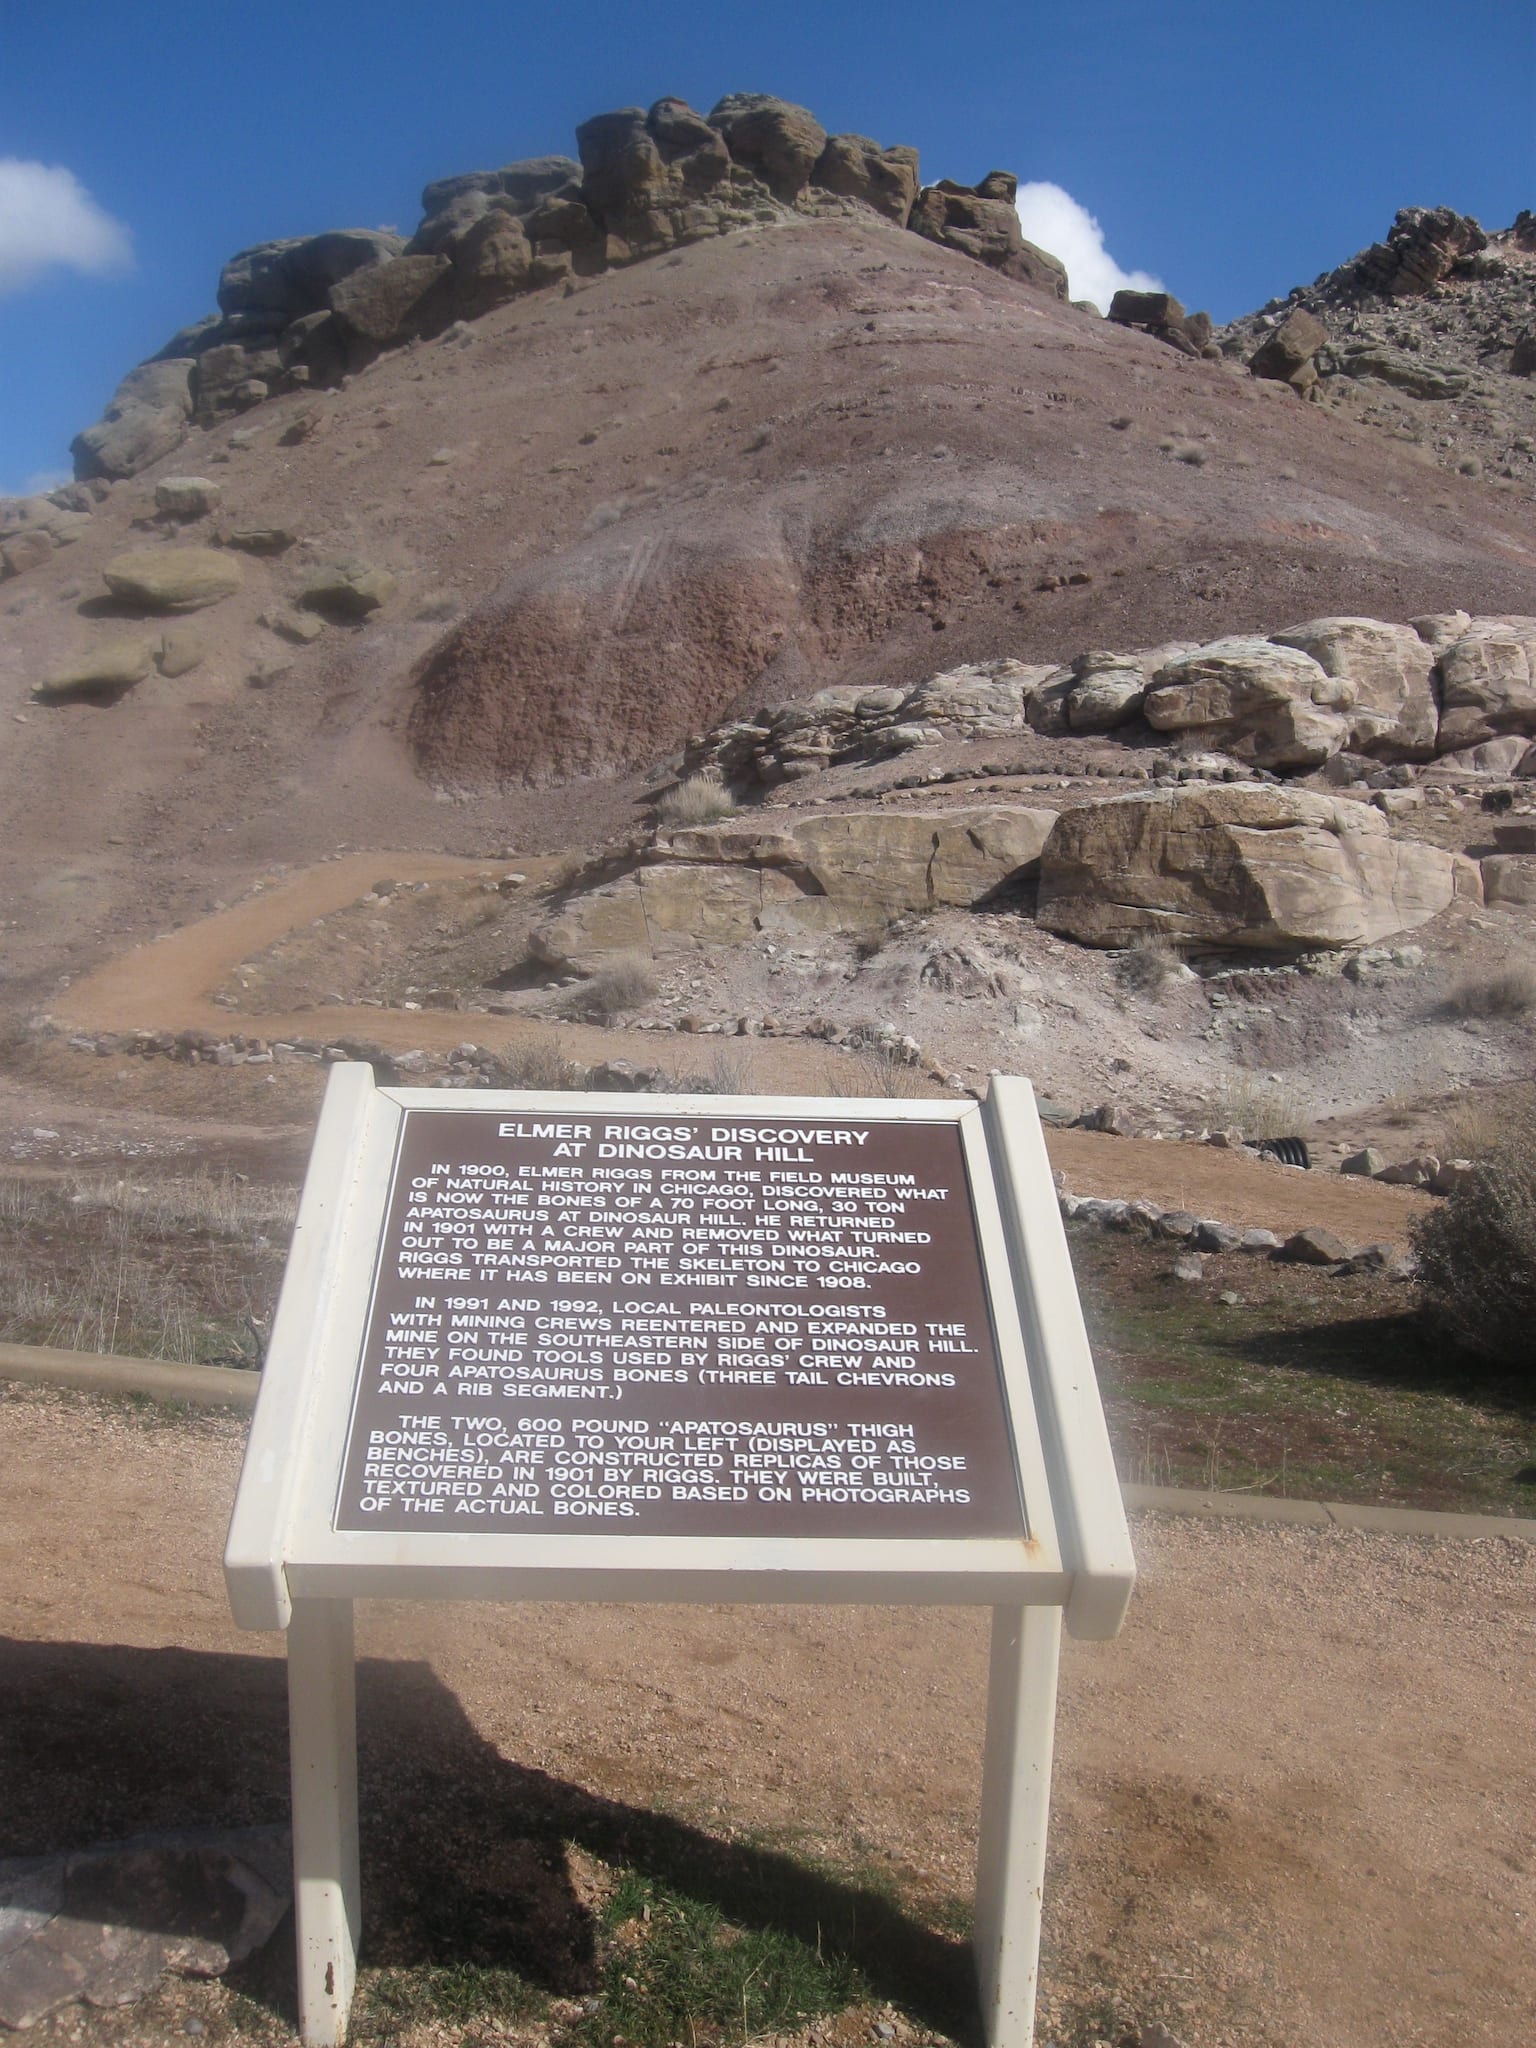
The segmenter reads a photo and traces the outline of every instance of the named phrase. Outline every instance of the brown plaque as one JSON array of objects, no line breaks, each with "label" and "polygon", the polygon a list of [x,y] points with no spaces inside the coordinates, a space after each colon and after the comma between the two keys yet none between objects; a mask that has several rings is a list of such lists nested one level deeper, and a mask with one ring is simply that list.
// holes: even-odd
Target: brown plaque
[{"label": "brown plaque", "polygon": [[866,1119],[833,1108],[802,1115],[705,1116],[595,1109],[589,1098],[562,1112],[408,1110],[402,1119],[333,1524],[337,1530],[732,1537],[1017,1538],[1026,1530],[961,1138],[955,1123]]}]

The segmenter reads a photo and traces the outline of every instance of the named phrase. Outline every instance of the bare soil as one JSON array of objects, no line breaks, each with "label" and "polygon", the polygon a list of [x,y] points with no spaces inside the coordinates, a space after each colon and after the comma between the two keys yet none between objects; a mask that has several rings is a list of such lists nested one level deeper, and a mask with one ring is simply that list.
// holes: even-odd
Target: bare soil
[{"label": "bare soil", "polygon": [[[1536,1798],[1536,1550],[1515,1541],[1446,1542],[1142,1517],[1135,1531],[1143,1578],[1120,1642],[1067,1648],[1059,1732],[1040,2039],[1087,2043],[1160,2018],[1194,2048],[1291,2048],[1300,2039],[1340,2048],[1511,2048],[1536,2004],[1536,1872],[1528,1820]],[[591,1850],[680,1856],[743,1891],[754,1858],[788,1852],[858,1872],[843,1908],[880,1872],[896,1891],[919,1981],[898,1987],[907,2008],[932,2024],[965,1962],[951,1930],[971,1884],[986,1648],[984,1616],[962,1611],[363,1605],[360,1616],[366,1893],[374,1907],[374,1957],[409,1963],[431,1947],[419,1910],[424,1889],[448,1903],[533,1883],[516,1842],[561,1832]],[[66,1396],[15,1394],[0,1405],[5,1517],[0,1603],[3,1851],[20,1854],[184,1822],[231,1824],[282,1818],[286,1799],[280,1642],[236,1635],[227,1619],[218,1561],[243,1435],[235,1421],[172,1422]],[[40,2044],[157,2042],[199,2016],[218,2040],[284,2039],[283,1931],[238,1989],[183,1987],[130,2014],[67,2014],[36,2029]],[[534,1889],[575,1883],[548,1867]]]}]

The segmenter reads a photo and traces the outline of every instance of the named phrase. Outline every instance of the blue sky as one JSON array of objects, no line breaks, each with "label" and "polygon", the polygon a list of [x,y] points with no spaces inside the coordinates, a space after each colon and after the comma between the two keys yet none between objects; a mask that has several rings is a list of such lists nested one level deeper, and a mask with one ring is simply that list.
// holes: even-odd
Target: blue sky
[{"label": "blue sky", "polygon": [[[809,105],[826,126],[918,145],[925,178],[975,179],[996,165],[1061,187],[1096,218],[1117,264],[1154,273],[1189,304],[1225,319],[1318,274],[1384,233],[1399,205],[1447,203],[1500,227],[1536,200],[1536,7],[1531,0],[1303,0],[1261,9],[1212,0],[1071,0],[1064,6],[777,0],[772,6],[678,0],[664,8],[591,0],[579,7],[470,0],[439,6],[267,0],[258,9],[183,0],[80,0],[65,10],[0,0],[0,492],[67,468],[69,437],[96,417],[120,377],[182,324],[210,310],[220,263],[250,242],[348,225],[414,225],[427,179],[548,151],[572,152],[575,122],[596,111],[678,93],[704,111],[726,90],[766,90]],[[84,270],[46,260],[50,249],[73,251]],[[16,163],[69,173],[74,182],[14,170]]]}]

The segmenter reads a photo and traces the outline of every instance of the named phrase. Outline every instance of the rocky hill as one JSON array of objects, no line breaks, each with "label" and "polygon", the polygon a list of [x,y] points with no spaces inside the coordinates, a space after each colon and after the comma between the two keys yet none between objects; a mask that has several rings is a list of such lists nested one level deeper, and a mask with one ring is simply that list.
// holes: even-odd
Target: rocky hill
[{"label": "rocky hill", "polygon": [[[674,100],[583,124],[576,158],[444,178],[407,241],[347,230],[242,252],[224,267],[217,314],[180,332],[78,442],[79,481],[45,498],[0,505],[0,875],[13,915],[0,994],[16,1017],[51,1008],[70,977],[343,845],[408,856],[558,855],[559,879],[404,932],[375,904],[379,932],[344,978],[321,935],[287,993],[294,1004],[415,1002],[406,990],[485,1012],[500,991],[508,1023],[619,952],[652,953],[668,975],[708,944],[721,1020],[738,1014],[787,922],[807,953],[807,1022],[866,998],[859,952],[883,920],[986,917],[987,948],[1031,952],[1039,975],[1091,989],[1048,1062],[1065,1073],[1201,1073],[1154,1020],[1123,1014],[1116,968],[1071,952],[1159,935],[1217,962],[1235,948],[1286,972],[1294,1018],[1241,1041],[1276,1067],[1337,1064],[1337,1020],[1309,1035],[1323,981],[1296,961],[1369,947],[1398,933],[1458,961],[1529,947],[1523,844],[1481,840],[1475,799],[1487,792],[1521,813],[1536,739],[1536,540],[1513,441],[1508,476],[1439,439],[1484,430],[1471,397],[1414,396],[1362,367],[1357,345],[1437,365],[1401,338],[1422,328],[1468,393],[1525,402],[1517,333],[1507,358],[1443,355],[1512,330],[1531,266],[1525,225],[1474,246],[1455,216],[1404,216],[1379,255],[1218,336],[1165,295],[1125,295],[1108,317],[1067,301],[1059,264],[1024,241],[1000,171],[973,188],[921,185],[913,151],[827,134],[803,108],[735,95],[704,118]],[[1002,971],[913,965],[924,1031],[956,1030],[961,984],[978,998]],[[1017,1004],[969,1011],[949,1068],[1007,1059]],[[1439,1065],[1494,1080],[1525,1056],[1519,1019],[1473,1050],[1434,1040]],[[747,823],[689,839],[668,789],[704,788]],[[1423,1064],[1406,1025],[1365,1091]]]},{"label": "rocky hill", "polygon": [[1444,208],[1399,211],[1385,240],[1220,332],[1223,352],[1283,380],[1330,411],[1383,430],[1440,468],[1528,492],[1536,479],[1536,217],[1526,210],[1504,231],[1485,233],[1477,221]]}]

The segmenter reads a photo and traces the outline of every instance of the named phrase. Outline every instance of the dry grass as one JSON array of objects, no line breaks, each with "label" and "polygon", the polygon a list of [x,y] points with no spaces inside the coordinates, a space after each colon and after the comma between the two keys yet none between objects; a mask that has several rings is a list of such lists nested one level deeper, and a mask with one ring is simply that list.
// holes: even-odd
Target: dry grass
[{"label": "dry grass", "polygon": [[1214,1091],[1209,1106],[1209,1119],[1213,1126],[1234,1127],[1250,1142],[1269,1138],[1274,1139],[1302,1134],[1312,1120],[1312,1110],[1294,1085],[1266,1080],[1240,1072],[1227,1075]]},{"label": "dry grass", "polygon": [[102,1180],[0,1180],[0,1340],[195,1362],[259,1365],[265,1326],[275,1299],[297,1203],[294,1192],[206,1174],[147,1182]]},{"label": "dry grass", "polygon": [[663,826],[683,828],[708,824],[732,815],[737,808],[735,799],[716,776],[704,773],[685,779],[661,797],[656,806],[657,822]]},{"label": "dry grass", "polygon": [[1490,973],[1466,977],[1454,985],[1445,999],[1445,1007],[1450,1014],[1465,1019],[1502,1019],[1523,1017],[1536,1012],[1536,968],[1521,963],[1508,966]]},{"label": "dry grass", "polygon": [[1177,951],[1167,940],[1154,935],[1140,937],[1117,955],[1114,972],[1121,986],[1136,993],[1154,995],[1161,993],[1178,974],[1181,963]]},{"label": "dry grass", "polygon": [[557,1092],[585,1086],[585,1070],[568,1058],[557,1035],[550,1034],[507,1049],[497,1057],[489,1084],[499,1088],[532,1092]]},{"label": "dry grass", "polygon": [[560,1003],[561,1013],[570,1019],[602,1023],[641,1007],[655,996],[658,985],[651,963],[639,955],[628,954],[620,956],[576,987],[565,992]]}]

